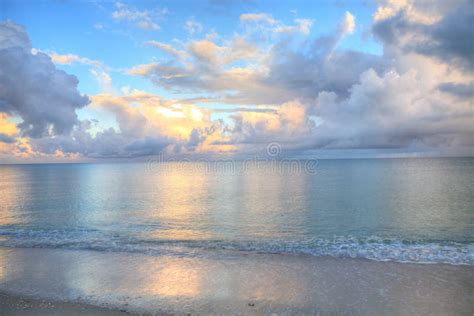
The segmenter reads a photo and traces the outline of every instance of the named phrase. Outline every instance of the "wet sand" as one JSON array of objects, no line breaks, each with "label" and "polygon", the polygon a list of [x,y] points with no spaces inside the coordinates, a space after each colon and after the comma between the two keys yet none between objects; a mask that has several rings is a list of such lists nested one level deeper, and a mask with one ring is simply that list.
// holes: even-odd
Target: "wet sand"
[{"label": "wet sand", "polygon": [[5,293],[0,293],[0,315],[5,316],[13,315],[24,316],[34,316],[41,315],[60,316],[65,315],[69,316],[84,315],[108,316],[131,315],[123,311],[116,310],[94,306],[86,304],[63,302],[59,302],[41,299],[34,299],[25,297],[3,294]]},{"label": "wet sand", "polygon": [[[0,291],[12,295],[1,301],[2,315],[29,315],[18,311],[31,311],[47,309],[47,315],[85,315],[89,312],[96,315],[116,315],[122,310],[133,313],[226,314],[271,314],[392,315],[472,315],[474,308],[472,297],[474,290],[474,267],[439,264],[411,264],[373,261],[360,259],[344,259],[295,255],[263,254],[236,252],[222,253],[199,257],[182,257],[148,256],[142,254],[43,249],[0,248]],[[20,302],[21,297],[36,298],[32,303]],[[73,303],[54,303],[51,308],[47,302],[63,302]],[[92,305],[101,307],[97,311]],[[114,312],[103,307],[113,308]]]}]

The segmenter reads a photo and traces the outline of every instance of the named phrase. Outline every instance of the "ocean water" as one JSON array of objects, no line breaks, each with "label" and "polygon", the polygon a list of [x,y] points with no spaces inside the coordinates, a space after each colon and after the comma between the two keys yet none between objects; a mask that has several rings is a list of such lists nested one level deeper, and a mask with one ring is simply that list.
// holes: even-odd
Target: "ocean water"
[{"label": "ocean water", "polygon": [[317,257],[346,258],[363,258],[372,260],[417,263],[441,263],[474,266],[474,158],[429,159],[373,159],[305,161],[167,162],[82,164],[0,165],[0,246],[11,248],[35,248],[89,250],[104,253],[119,253],[204,259],[229,258],[262,254],[299,254]]}]

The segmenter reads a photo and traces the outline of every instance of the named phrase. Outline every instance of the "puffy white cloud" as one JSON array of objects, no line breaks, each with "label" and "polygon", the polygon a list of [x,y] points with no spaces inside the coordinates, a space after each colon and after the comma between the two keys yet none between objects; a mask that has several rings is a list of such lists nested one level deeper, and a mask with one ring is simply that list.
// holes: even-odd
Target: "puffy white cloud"
[{"label": "puffy white cloud", "polygon": [[[164,57],[130,68],[128,74],[146,78],[169,93],[192,93],[188,99],[168,99],[126,87],[119,96],[112,88],[111,79],[105,69],[94,65],[94,61],[71,54],[52,56],[56,63],[82,62],[94,67],[95,75],[103,86],[103,93],[90,97],[92,110],[112,116],[117,124],[112,128],[102,128],[92,120],[78,122],[74,111],[83,105],[71,78],[51,66],[51,60],[43,53],[32,54],[27,36],[15,24],[0,33],[0,47],[22,47],[19,51],[35,62],[25,69],[44,69],[36,64],[40,61],[49,64],[51,73],[61,73],[51,86],[64,87],[61,92],[76,95],[66,108],[75,119],[68,119],[72,128],[61,131],[55,116],[43,118],[48,123],[37,125],[41,133],[35,133],[23,125],[11,128],[10,116],[17,115],[28,121],[28,113],[35,114],[35,109],[15,110],[0,102],[4,117],[0,117],[9,129],[0,129],[0,154],[9,150],[20,156],[43,155],[104,158],[148,156],[163,152],[168,154],[249,153],[264,150],[269,142],[280,142],[284,152],[299,153],[322,149],[353,150],[392,150],[399,153],[418,150],[454,154],[473,154],[473,123],[472,101],[474,84],[472,34],[469,22],[473,19],[472,1],[459,0],[450,6],[443,1],[432,1],[432,5],[408,0],[382,0],[374,15],[372,32],[383,47],[383,54],[377,55],[342,48],[341,42],[356,30],[356,17],[346,11],[331,32],[316,38],[310,38],[311,19],[296,19],[289,26],[264,13],[248,13],[240,15],[240,26],[231,38],[221,38],[216,32],[198,37],[199,27],[188,25],[190,34],[196,36],[186,41],[173,40],[173,44],[152,40],[145,43],[163,52]],[[119,4],[114,18],[136,23],[152,15]],[[20,134],[44,136],[36,139],[20,138]],[[211,107],[210,103],[220,105],[219,110]],[[20,61],[10,59],[17,68]],[[56,106],[61,98],[54,98]]]},{"label": "puffy white cloud", "polygon": [[272,112],[241,112],[233,115],[234,125],[232,132],[232,142],[239,144],[265,144],[276,140],[283,144],[287,144],[300,141],[304,138],[311,136],[315,126],[314,121],[310,119],[307,107],[298,100],[287,102],[278,107],[276,111]]},{"label": "puffy white cloud", "polygon": [[351,93],[347,98],[341,99],[333,92],[320,92],[316,102],[315,114],[322,119],[322,124],[317,128],[315,136],[315,146],[320,147],[343,148],[404,148],[412,146],[436,147],[440,146],[453,147],[455,151],[457,146],[473,146],[474,142],[469,139],[469,135],[472,131],[472,122],[474,114],[468,102],[458,102],[453,107],[452,98],[448,98],[433,87],[425,86],[415,70],[400,74],[395,71],[390,71],[381,76],[371,69],[360,75],[360,81],[350,89]]},{"label": "puffy white cloud", "polygon": [[28,36],[24,30],[22,26],[10,21],[5,21],[7,22],[2,22],[0,31],[0,49],[6,49],[15,47],[19,47],[25,49],[31,49],[31,45]]},{"label": "puffy white cloud", "polygon": [[46,135],[63,134],[69,133],[74,125],[78,123],[76,110],[86,105],[89,101],[87,97],[80,94],[77,89],[78,81],[75,76],[69,75],[63,71],[57,69],[49,56],[41,52],[32,53],[32,48],[27,35],[22,27],[11,22],[1,22],[0,27],[0,112],[21,117],[22,122],[18,126],[22,134],[31,137],[41,137]]}]

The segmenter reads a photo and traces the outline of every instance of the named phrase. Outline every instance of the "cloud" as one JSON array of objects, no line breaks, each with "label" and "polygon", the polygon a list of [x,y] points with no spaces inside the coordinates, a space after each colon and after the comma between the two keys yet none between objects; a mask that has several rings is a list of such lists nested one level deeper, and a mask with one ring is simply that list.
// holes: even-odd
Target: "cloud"
[{"label": "cloud", "polygon": [[[461,0],[451,4],[444,1],[422,2],[389,0],[380,2],[375,12],[371,32],[383,47],[383,53],[378,55],[345,48],[341,43],[356,30],[356,18],[351,12],[341,12],[340,21],[334,21],[333,29],[317,37],[310,34],[313,20],[300,18],[285,24],[267,13],[247,13],[239,15],[237,28],[230,37],[222,37],[216,32],[205,34],[195,25],[187,25],[192,38],[169,41],[149,40],[144,43],[155,48],[160,54],[128,69],[127,74],[148,79],[160,90],[166,90],[166,97],[126,87],[121,94],[112,88],[112,77],[94,61],[74,54],[51,56],[55,63],[81,63],[93,66],[93,74],[102,86],[101,93],[90,97],[89,110],[114,122],[106,126],[93,120],[78,121],[74,111],[88,103],[77,91],[75,78],[56,69],[50,58],[40,51],[32,53],[28,38],[20,26],[12,24],[0,33],[0,92],[2,97],[0,123],[0,153],[10,152],[19,157],[98,158],[135,158],[163,153],[167,155],[248,154],[265,151],[268,142],[279,142],[284,153],[311,155],[324,150],[340,152],[345,150],[402,153],[430,152],[454,155],[473,154],[472,123],[474,119],[472,104],[474,75],[472,69],[472,28],[468,28],[472,15],[472,1]],[[142,11],[118,3],[115,18],[135,24],[149,17],[154,24],[160,14]],[[33,74],[48,73],[47,80],[30,80]],[[18,117],[32,124],[16,126],[12,121]],[[17,80],[10,82],[2,72],[15,74]],[[30,97],[41,102],[30,102]],[[20,86],[14,82],[28,83]]]},{"label": "cloud", "polygon": [[11,121],[11,117],[10,117],[5,113],[1,113],[0,111],[0,133],[6,135],[10,136],[14,136],[18,135],[18,130],[16,124]]},{"label": "cloud", "polygon": [[449,93],[458,97],[463,98],[470,99],[474,98],[474,83],[465,84],[457,83],[447,82],[445,83],[441,83],[438,87],[439,90],[443,92]]},{"label": "cloud", "polygon": [[62,135],[55,137],[46,137],[38,139],[31,139],[29,143],[31,153],[30,156],[53,155],[59,152],[65,155],[79,155],[88,158],[110,158],[129,157],[133,156],[123,150],[126,144],[134,140],[128,138],[111,128],[98,132],[93,138],[87,131],[90,127],[91,121],[82,121],[81,124],[76,126],[70,135]]},{"label": "cloud", "polygon": [[22,26],[10,21],[1,22],[0,37],[0,49],[6,49],[14,47],[20,47],[26,49],[31,49],[31,45],[28,36],[24,30]]},{"label": "cloud", "polygon": [[166,140],[149,137],[137,140],[128,145],[123,149],[127,152],[134,156],[144,156],[157,155],[169,144]]},{"label": "cloud", "polygon": [[102,23],[96,23],[92,26],[95,28],[93,29],[102,30],[107,27]]},{"label": "cloud", "polygon": [[0,133],[0,142],[6,143],[11,144],[9,143],[13,143],[17,140],[13,137],[2,133]]},{"label": "cloud", "polygon": [[240,20],[245,26],[249,25],[248,31],[252,32],[256,30],[260,32],[270,31],[277,34],[294,33],[299,32],[305,35],[308,35],[314,21],[311,19],[304,19],[300,18],[294,20],[295,25],[287,25],[273,18],[271,15],[263,13],[246,13],[240,15]]},{"label": "cloud", "polygon": [[375,16],[374,33],[381,41],[395,49],[403,50],[407,52],[414,52],[424,55],[435,57],[444,62],[466,65],[471,71],[474,65],[472,38],[474,37],[474,29],[471,24],[474,19],[474,2],[470,0],[462,0],[454,2],[449,7],[445,1],[434,1],[429,9],[425,6],[408,0],[402,5],[379,10]]},{"label": "cloud", "polygon": [[176,49],[172,46],[168,44],[153,40],[145,42],[146,46],[147,45],[155,47],[164,52],[176,58],[177,59],[182,59],[186,57],[186,53],[183,51]]},{"label": "cloud", "polygon": [[415,48],[419,52],[424,54],[433,55],[443,60],[447,60],[450,58],[458,59],[468,64],[472,68],[474,64],[473,45],[472,40],[468,40],[474,38],[474,29],[471,24],[474,20],[474,2],[469,1],[462,5],[442,18],[440,22],[430,26],[424,27],[422,32],[431,38],[428,42],[423,42],[420,46]]},{"label": "cloud", "polygon": [[277,24],[278,22],[270,15],[262,13],[247,13],[245,14],[241,14],[240,17],[240,21],[245,22],[261,22],[273,25]]},{"label": "cloud", "polygon": [[119,124],[121,132],[128,135],[136,137],[160,135],[172,139],[183,141],[188,139],[193,128],[197,128],[204,127],[210,124],[210,112],[193,105],[186,105],[171,101],[152,94],[139,91],[134,91],[129,94],[122,96],[117,96],[109,94],[101,94],[92,97],[92,105],[111,112],[115,115]]},{"label": "cloud", "polygon": [[[292,42],[285,39],[267,47],[263,47],[250,36],[237,34],[233,39],[220,43],[210,37],[185,43],[183,49],[177,49],[168,44],[153,42],[148,43],[168,53],[173,59],[164,62],[139,65],[129,70],[130,74],[148,78],[158,85],[177,91],[207,92],[216,95],[224,103],[265,104],[283,103],[298,98],[315,97],[320,90],[330,90],[345,94],[350,86],[357,81],[360,73],[370,67],[381,71],[383,63],[378,56],[350,51],[336,51],[336,46],[354,27],[354,18],[350,13],[346,12],[337,31],[332,34],[318,38],[313,41]],[[244,21],[261,22],[272,24],[275,30],[282,27],[280,23],[267,14],[241,14],[240,19]],[[308,27],[309,20],[300,19],[298,28]]]},{"label": "cloud", "polygon": [[108,73],[102,70],[100,70],[90,69],[90,72],[94,77],[97,81],[102,92],[109,92],[109,93],[113,92],[113,90],[112,79]]},{"label": "cloud", "polygon": [[90,72],[97,82],[100,90],[103,92],[113,92],[114,89],[112,83],[112,79],[108,72],[111,71],[119,71],[119,70],[110,68],[100,61],[91,59],[84,57],[79,56],[75,54],[59,54],[55,52],[44,52],[50,56],[52,61],[56,64],[64,65],[79,64],[83,65],[90,66],[89,72]]},{"label": "cloud", "polygon": [[215,92],[219,91],[232,90],[239,86],[239,82],[245,85],[252,83],[244,83],[246,78],[252,71],[243,67],[235,66],[236,63],[245,63],[256,58],[259,53],[256,47],[240,36],[237,36],[232,39],[222,44],[217,44],[208,38],[189,41],[182,50],[160,42],[146,42],[169,54],[173,58],[165,62],[138,65],[130,69],[127,73],[137,76],[142,76],[148,78],[158,85],[162,85],[173,90],[189,90],[194,91],[198,90]]},{"label": "cloud", "polygon": [[135,26],[143,30],[150,31],[156,31],[160,29],[160,27],[155,20],[167,14],[168,10],[165,8],[161,9],[145,10],[139,10],[128,6],[120,2],[116,2],[116,10],[112,14],[112,18],[117,21],[126,20],[124,21],[134,22]]},{"label": "cloud", "polygon": [[[473,146],[471,124],[474,114],[469,104],[472,88],[472,77],[466,74],[466,68],[452,63],[449,58],[443,60],[439,54],[428,54],[420,49],[409,49],[403,38],[384,42],[387,49],[385,55],[380,56],[354,51],[338,49],[338,45],[345,36],[354,32],[356,27],[355,18],[350,12],[346,12],[335,32],[298,45],[285,41],[278,41],[265,50],[258,48],[253,56],[246,59],[247,65],[237,68],[229,67],[221,56],[228,53],[224,47],[212,40],[196,41],[188,44],[185,51],[188,61],[182,64],[171,61],[166,64],[144,65],[140,74],[153,80],[157,84],[179,89],[220,93],[216,99],[229,104],[277,104],[277,111],[240,111],[232,115],[233,125],[229,130],[230,138],[225,142],[218,140],[216,144],[232,144],[240,150],[277,139],[287,147],[305,151],[323,148],[340,149],[395,149],[403,151],[409,148],[449,148],[453,153]],[[449,15],[460,14],[460,9],[450,10],[442,5],[443,14],[429,16],[420,12],[421,8],[400,6],[390,11],[377,10],[374,26],[375,31],[385,20],[398,17],[402,11],[407,13],[409,23],[417,23],[429,28],[438,28],[438,24],[445,23]],[[275,29],[278,22],[268,14],[246,14],[240,16],[241,22],[262,23]],[[397,28],[395,35],[417,28],[406,27],[402,24],[392,26]],[[442,42],[431,39],[432,43],[443,46]],[[194,139],[200,139],[200,134],[194,133]],[[252,41],[243,36],[251,46]],[[462,68],[459,72],[453,66]]]},{"label": "cloud", "polygon": [[67,65],[77,63],[91,66],[99,68],[104,68],[104,64],[102,62],[73,54],[59,54],[55,52],[44,52],[46,53],[50,56],[52,61],[57,64]]},{"label": "cloud", "polygon": [[355,17],[349,12],[345,12],[344,18],[340,26],[341,32],[343,34],[349,34],[354,32],[356,25],[355,21]]},{"label": "cloud", "polygon": [[78,81],[75,76],[69,75],[63,71],[56,69],[50,57],[42,52],[33,53],[27,34],[22,27],[12,22],[1,22],[0,27],[0,111],[9,115],[15,115],[20,117],[23,121],[17,125],[23,135],[31,137],[41,137],[46,135],[63,134],[69,133],[74,125],[79,122],[75,110],[85,106],[89,101],[87,97],[80,94],[77,89]]},{"label": "cloud", "polygon": [[113,159],[136,158],[157,154],[167,146],[167,140],[163,138],[137,137],[118,131],[113,128],[109,128],[98,132],[93,137],[89,131],[95,123],[88,120],[84,120],[74,127],[73,131],[68,135],[60,135],[53,137],[46,137],[35,139],[30,139],[24,146],[26,153],[25,158],[40,159],[46,157],[50,159],[54,159],[58,156],[70,159],[84,158],[89,159]]},{"label": "cloud", "polygon": [[314,21],[310,19],[295,19],[295,21],[297,24],[297,29],[302,33],[306,35],[308,35],[312,26]]},{"label": "cloud", "polygon": [[214,141],[220,139],[226,139],[222,132],[221,122],[212,122],[210,118],[210,112],[191,105],[183,105],[140,91],[133,91],[125,95],[119,96],[105,93],[91,97],[92,101],[91,105],[95,110],[112,113],[118,124],[118,129],[112,128],[98,131],[94,137],[90,132],[96,123],[86,119],[77,124],[69,135],[58,135],[54,137],[45,137],[38,139],[31,139],[28,144],[32,155],[55,155],[58,151],[65,155],[77,155],[81,157],[106,159],[113,158],[136,158],[157,154],[163,151],[175,153],[219,151],[223,148],[233,147],[229,145],[213,145]]},{"label": "cloud", "polygon": [[189,34],[192,35],[202,32],[203,28],[202,24],[201,24],[194,20],[194,18],[191,18],[187,20],[184,27]]},{"label": "cloud", "polygon": [[474,145],[472,138],[474,114],[470,99],[456,100],[448,97],[435,86],[423,84],[424,79],[414,70],[401,74],[393,70],[380,75],[371,68],[360,74],[359,80],[350,87],[348,96],[342,97],[335,92],[321,91],[315,100],[307,99],[305,103],[297,99],[283,104],[274,112],[250,113],[240,112],[233,116],[232,144],[242,146],[239,148],[256,148],[258,144],[264,145],[275,140],[279,142],[284,152],[294,151],[301,152],[320,149],[369,150],[406,150],[411,147],[420,150],[444,149],[452,154],[471,152]]},{"label": "cloud", "polygon": [[460,145],[465,146],[473,146],[468,135],[472,132],[471,123],[474,116],[468,102],[462,102],[453,107],[450,99],[446,99],[442,94],[431,87],[424,86],[414,70],[401,74],[391,70],[380,77],[375,71],[370,69],[361,74],[359,82],[350,89],[351,93],[347,98],[341,99],[333,92],[321,92],[316,101],[315,114],[322,119],[322,124],[316,129],[315,146],[319,147],[342,148],[405,148],[413,145],[431,147]]},{"label": "cloud", "polygon": [[264,144],[277,140],[283,144],[301,140],[302,138],[310,136],[315,126],[314,122],[309,117],[306,106],[298,100],[294,100],[280,105],[276,111],[272,112],[241,112],[233,116],[234,124],[232,131],[232,142],[236,144]]}]

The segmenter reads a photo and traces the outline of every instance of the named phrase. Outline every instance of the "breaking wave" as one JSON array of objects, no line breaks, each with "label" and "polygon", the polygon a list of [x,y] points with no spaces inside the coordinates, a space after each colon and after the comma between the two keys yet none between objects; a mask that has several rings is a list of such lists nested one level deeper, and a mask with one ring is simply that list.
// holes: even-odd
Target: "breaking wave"
[{"label": "breaking wave", "polygon": [[0,231],[0,246],[22,248],[48,248],[101,251],[106,252],[125,252],[155,255],[196,256],[229,255],[235,255],[242,252],[253,253],[286,254],[301,254],[315,256],[326,256],[342,258],[362,258],[379,261],[390,261],[408,263],[438,263],[474,266],[474,242],[455,242],[451,241],[421,240],[417,241],[392,238],[383,238],[375,236],[365,237],[337,237],[329,239],[314,239],[301,242],[230,240],[184,240],[162,239],[149,239],[133,236],[90,229],[66,229],[62,230],[54,229],[22,229],[11,227],[2,227]]}]

